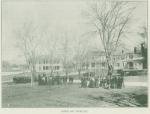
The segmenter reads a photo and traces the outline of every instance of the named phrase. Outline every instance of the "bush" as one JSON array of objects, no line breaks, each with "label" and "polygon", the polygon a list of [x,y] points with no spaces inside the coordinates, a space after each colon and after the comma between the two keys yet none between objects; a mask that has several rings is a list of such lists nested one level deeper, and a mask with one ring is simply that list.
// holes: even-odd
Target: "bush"
[{"label": "bush", "polygon": [[16,83],[30,83],[31,81],[31,77],[23,76],[17,76],[13,77],[13,82]]}]

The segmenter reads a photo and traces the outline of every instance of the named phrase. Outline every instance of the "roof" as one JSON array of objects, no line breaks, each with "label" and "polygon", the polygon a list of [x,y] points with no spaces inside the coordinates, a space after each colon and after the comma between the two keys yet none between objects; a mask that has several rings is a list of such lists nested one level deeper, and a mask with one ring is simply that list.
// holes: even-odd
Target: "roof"
[{"label": "roof", "polygon": [[127,62],[137,61],[141,61],[145,58],[143,57],[137,57],[139,58],[127,59],[122,61]]},{"label": "roof", "polygon": [[40,55],[42,56],[37,56],[36,59],[37,61],[41,61],[45,60],[50,62],[50,61],[54,63],[59,62],[60,62],[60,58],[56,57],[52,58],[54,60],[51,60],[51,57],[48,55]]}]

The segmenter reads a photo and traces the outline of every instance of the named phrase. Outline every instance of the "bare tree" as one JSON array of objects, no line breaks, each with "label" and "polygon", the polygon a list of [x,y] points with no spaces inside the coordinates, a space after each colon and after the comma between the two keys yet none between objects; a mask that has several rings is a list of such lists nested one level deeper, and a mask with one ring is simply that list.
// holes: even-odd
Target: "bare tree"
[{"label": "bare tree", "polygon": [[[58,38],[55,34],[55,36],[51,34],[50,36],[45,36],[47,37],[46,40],[47,38],[46,42],[47,44],[46,45],[46,49],[48,53],[48,61],[51,65],[54,64],[55,60],[59,58],[56,58],[57,54],[57,48],[58,42]],[[54,72],[54,67],[53,66],[49,67],[50,69],[50,75],[52,76]],[[49,35],[49,32],[48,33]]]},{"label": "bare tree", "polygon": [[70,35],[68,31],[66,31],[61,34],[62,41],[61,39],[62,53],[62,60],[61,58],[62,62],[64,71],[66,76],[68,77],[68,75],[71,70],[72,66],[72,61],[71,63],[72,59],[71,48],[70,37],[72,37],[68,35]]},{"label": "bare tree", "polygon": [[17,39],[18,43],[17,41],[17,46],[23,54],[25,58],[27,66],[31,73],[31,86],[33,85],[34,79],[36,75],[36,71],[35,67],[36,61],[36,54],[37,48],[39,44],[40,33],[39,32],[37,26],[35,26],[35,24],[31,21],[29,22],[22,23],[24,24],[20,27],[22,28],[20,28],[15,31],[15,35]]},{"label": "bare tree", "polygon": [[136,8],[134,7],[129,7],[127,6],[128,2],[112,1],[106,0],[102,0],[100,1],[95,1],[90,7],[91,10],[88,12],[89,20],[90,18],[90,23],[95,27],[96,31],[95,31],[96,33],[99,37],[103,46],[106,58],[106,62],[108,67],[108,73],[109,79],[111,78],[113,70],[113,56],[116,51],[122,37],[126,32],[127,25],[129,22],[132,11]]},{"label": "bare tree", "polygon": [[82,38],[84,36],[82,35],[79,36],[73,39],[75,39],[74,42],[75,40],[74,45],[75,45],[74,48],[75,53],[74,58],[76,69],[80,78],[81,75],[81,71],[83,71],[86,66],[87,55],[86,57],[87,53],[87,49],[86,44],[87,46],[87,40],[86,40]]}]

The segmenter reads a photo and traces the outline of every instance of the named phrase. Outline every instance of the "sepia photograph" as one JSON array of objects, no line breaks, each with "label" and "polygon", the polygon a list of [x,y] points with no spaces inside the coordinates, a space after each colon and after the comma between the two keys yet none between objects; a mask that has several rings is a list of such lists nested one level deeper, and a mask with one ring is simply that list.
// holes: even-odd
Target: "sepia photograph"
[{"label": "sepia photograph", "polygon": [[1,3],[1,80],[1,92],[2,108],[105,108],[129,108],[148,107],[148,40],[148,0],[2,0]]}]

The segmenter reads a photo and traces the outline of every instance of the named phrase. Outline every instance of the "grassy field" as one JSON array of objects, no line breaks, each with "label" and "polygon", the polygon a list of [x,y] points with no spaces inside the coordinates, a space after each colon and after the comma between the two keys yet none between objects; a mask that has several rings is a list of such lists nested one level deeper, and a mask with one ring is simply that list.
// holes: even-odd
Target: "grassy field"
[{"label": "grassy field", "polygon": [[3,84],[2,87],[2,107],[29,107],[27,108],[34,107],[84,107],[146,107],[147,105],[147,88],[145,87],[127,87],[122,89],[106,90],[108,89],[98,88],[80,88],[80,85],[76,84],[70,85],[65,85],[45,86],[39,86],[35,84],[32,88],[29,84]]}]

